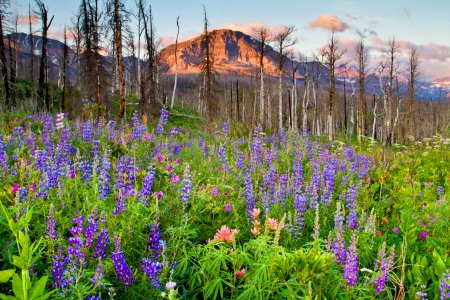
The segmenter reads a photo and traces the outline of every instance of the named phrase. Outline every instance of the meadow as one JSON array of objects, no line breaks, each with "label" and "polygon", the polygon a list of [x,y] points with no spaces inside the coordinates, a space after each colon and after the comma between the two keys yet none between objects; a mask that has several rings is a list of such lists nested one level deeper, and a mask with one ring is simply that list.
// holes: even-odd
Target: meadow
[{"label": "meadow", "polygon": [[289,131],[269,133],[257,127],[247,134],[238,124],[219,123],[210,135],[193,121],[172,116],[163,108],[159,122],[145,126],[135,114],[126,122],[84,119],[70,121],[63,115],[5,113],[0,120],[0,299],[44,300],[49,299],[450,299],[450,245],[449,240],[450,140],[437,136],[387,148],[365,138],[362,143],[329,142],[306,133]]}]

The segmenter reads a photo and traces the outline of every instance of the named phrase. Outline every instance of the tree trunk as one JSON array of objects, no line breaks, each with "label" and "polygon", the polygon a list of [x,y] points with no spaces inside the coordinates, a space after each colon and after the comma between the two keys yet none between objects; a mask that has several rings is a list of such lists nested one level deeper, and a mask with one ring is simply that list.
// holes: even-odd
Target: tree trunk
[{"label": "tree trunk", "polygon": [[3,32],[4,14],[3,7],[0,6],[0,58],[2,66],[2,73],[3,81],[5,92],[5,107],[7,110],[10,109],[11,104],[10,101],[10,93],[8,75],[7,64],[5,52],[5,48],[3,36]]},{"label": "tree trunk", "polygon": [[14,51],[12,46],[11,45],[11,35],[8,35],[9,50],[10,64],[10,73],[11,93],[11,103],[13,107],[16,107],[16,99],[15,84],[16,72],[14,55]]},{"label": "tree trunk", "polygon": [[178,46],[179,25],[179,17],[177,17],[177,29],[178,27],[177,33],[175,47],[175,54],[174,52],[175,58],[175,77],[173,93],[171,101],[171,109],[173,109],[175,98],[177,84],[178,68],[177,54]]},{"label": "tree trunk", "polygon": [[115,12],[114,21],[115,19],[115,39],[117,58],[118,62],[119,84],[120,111],[118,117],[123,119],[125,112],[125,94],[124,69],[122,53],[122,33],[121,22],[119,14],[119,1],[115,0],[114,4]]}]

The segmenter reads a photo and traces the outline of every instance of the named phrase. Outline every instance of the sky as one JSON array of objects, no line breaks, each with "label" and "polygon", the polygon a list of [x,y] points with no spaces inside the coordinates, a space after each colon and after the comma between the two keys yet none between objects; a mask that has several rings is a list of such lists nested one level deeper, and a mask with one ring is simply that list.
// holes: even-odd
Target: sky
[{"label": "sky", "polygon": [[[311,57],[330,39],[332,29],[336,32],[341,49],[346,50],[344,60],[350,62],[354,55],[354,48],[361,35],[365,36],[366,43],[372,49],[370,53],[373,67],[382,57],[386,42],[393,37],[400,42],[401,54],[399,58],[399,71],[406,71],[409,49],[413,46],[417,48],[420,56],[424,79],[435,79],[450,77],[450,19],[448,15],[450,8],[450,0],[376,0],[322,0],[318,1],[304,0],[212,0],[208,1],[186,0],[147,0],[147,5],[151,5],[157,34],[161,38],[163,47],[175,42],[177,31],[176,20],[179,15],[180,32],[179,41],[185,41],[200,35],[203,29],[203,5],[205,6],[211,29],[230,29],[242,31],[252,35],[252,28],[263,25],[269,28],[275,33],[284,25],[292,25],[297,29],[292,36],[299,40],[295,47],[301,54]],[[80,1],[74,0],[42,0],[49,7],[49,15],[54,17],[49,36],[61,40],[64,26],[70,26],[71,20],[78,8]],[[19,14],[19,19],[24,22],[22,31],[28,32],[28,0],[11,0],[11,8]],[[137,12],[134,0],[125,0],[126,7]],[[41,25],[36,21],[32,28],[39,30]],[[137,31],[137,23],[132,23],[131,28]],[[31,8],[36,7],[35,2],[31,1]],[[100,6],[104,2],[99,0]]]}]

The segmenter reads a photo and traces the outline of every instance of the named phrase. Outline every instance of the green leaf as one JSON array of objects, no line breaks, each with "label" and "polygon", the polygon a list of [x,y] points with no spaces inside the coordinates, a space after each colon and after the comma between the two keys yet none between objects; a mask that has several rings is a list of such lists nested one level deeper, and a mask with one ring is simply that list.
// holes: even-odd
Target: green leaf
[{"label": "green leaf", "polygon": [[15,271],[14,269],[12,269],[8,270],[0,271],[0,283],[5,283],[14,275]]},{"label": "green leaf", "polygon": [[21,278],[16,274],[14,274],[12,282],[13,290],[13,291],[15,295],[18,299],[24,299],[23,283]]},{"label": "green leaf", "polygon": [[19,268],[22,269],[26,269],[26,261],[21,257],[14,255],[13,256],[13,264]]},{"label": "green leaf", "polygon": [[52,290],[54,291],[51,291],[35,299],[36,300],[45,300],[51,296],[51,294],[56,290]]},{"label": "green leaf", "polygon": [[436,263],[435,269],[435,273],[438,278],[440,278],[444,272],[445,272],[446,268],[445,264],[441,258],[439,257]]},{"label": "green leaf", "polygon": [[29,295],[28,299],[32,300],[37,298],[43,294],[44,292],[44,291],[48,277],[49,276],[44,276],[38,280],[33,286],[28,295]]},{"label": "green leaf", "polygon": [[3,295],[5,294],[0,293],[0,299],[3,300],[15,300],[17,299],[13,296]]},{"label": "green leaf", "polygon": [[33,208],[31,208],[27,213],[25,218],[26,224],[27,226],[31,220],[33,212]]}]

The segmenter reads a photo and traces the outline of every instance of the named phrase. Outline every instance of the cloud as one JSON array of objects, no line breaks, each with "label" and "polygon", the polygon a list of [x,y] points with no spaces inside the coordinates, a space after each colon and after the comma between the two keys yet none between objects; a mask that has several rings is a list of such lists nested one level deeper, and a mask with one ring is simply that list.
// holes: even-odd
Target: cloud
[{"label": "cloud", "polygon": [[324,29],[331,30],[337,32],[342,32],[351,27],[346,23],[341,20],[336,16],[328,14],[324,14],[320,16],[314,21],[310,22],[308,27],[306,28],[313,29],[319,28]]},{"label": "cloud", "polygon": [[[18,25],[29,25],[29,15],[23,15],[19,14],[18,17]],[[35,14],[31,14],[31,21],[32,25],[36,25],[40,24],[38,17]]]},{"label": "cloud", "polygon": [[345,14],[346,17],[353,20],[360,20],[364,18],[365,17],[362,17],[354,15],[349,14]]},{"label": "cloud", "polygon": [[232,23],[234,22],[227,23],[215,29],[229,29],[242,32],[248,35],[254,36],[255,34],[254,30],[255,28],[264,27],[268,28],[272,35],[273,37],[284,30],[285,26],[281,24],[275,26],[271,26],[271,25],[264,22],[259,22],[251,21],[245,24],[239,23]]},{"label": "cloud", "polygon": [[[178,43],[186,42],[187,41],[197,37],[201,35],[201,32],[199,32],[192,30],[188,30],[188,31],[181,34],[178,38]],[[160,38],[161,45],[162,47],[166,47],[170,45],[175,44],[176,40],[176,36],[168,36],[168,35]]]}]

